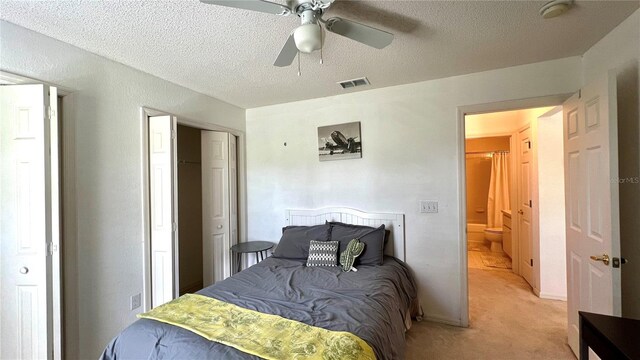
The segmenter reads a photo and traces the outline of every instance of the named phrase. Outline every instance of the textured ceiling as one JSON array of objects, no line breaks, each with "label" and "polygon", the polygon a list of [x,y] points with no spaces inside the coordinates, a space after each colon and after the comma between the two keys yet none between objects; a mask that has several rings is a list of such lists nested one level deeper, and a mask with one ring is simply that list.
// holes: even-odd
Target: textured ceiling
[{"label": "textured ceiling", "polygon": [[[298,24],[297,16],[283,17],[203,4],[196,0],[182,1],[2,1],[0,5],[0,18],[44,34],[181,85],[245,108],[334,95],[346,92],[415,82],[583,54],[590,47],[639,7],[639,1],[577,1],[569,13],[557,18],[544,20],[537,12],[546,1],[336,1],[328,13],[376,26],[396,34],[394,42],[383,50],[374,49],[333,34],[326,35],[323,66],[319,64],[319,53],[301,56],[302,76],[298,77],[296,66],[278,68],[271,65],[288,35]],[[335,82],[367,76],[373,85],[357,89],[344,90]]]}]

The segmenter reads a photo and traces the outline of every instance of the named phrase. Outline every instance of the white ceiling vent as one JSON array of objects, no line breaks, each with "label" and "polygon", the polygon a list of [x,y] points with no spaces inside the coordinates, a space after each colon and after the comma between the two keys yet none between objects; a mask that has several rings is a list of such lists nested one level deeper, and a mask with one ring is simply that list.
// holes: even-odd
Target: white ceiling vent
[{"label": "white ceiling vent", "polygon": [[351,88],[360,86],[369,85],[371,85],[370,84],[369,80],[365,77],[361,78],[355,79],[350,80],[342,81],[338,83],[343,89]]}]

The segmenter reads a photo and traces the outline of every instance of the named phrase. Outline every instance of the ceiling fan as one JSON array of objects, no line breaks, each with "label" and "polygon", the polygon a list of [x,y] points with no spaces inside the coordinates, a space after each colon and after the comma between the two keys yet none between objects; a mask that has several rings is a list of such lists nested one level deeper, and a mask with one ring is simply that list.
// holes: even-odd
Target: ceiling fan
[{"label": "ceiling fan", "polygon": [[324,20],[322,16],[335,0],[287,0],[287,5],[261,0],[199,0],[203,3],[250,10],[284,16],[295,14],[301,19],[301,25],[293,30],[275,61],[274,65],[280,67],[290,66],[298,52],[309,53],[322,49],[323,41],[322,26],[328,31],[351,39],[372,47],[381,49],[389,45],[395,37],[391,33],[339,17],[334,17]]}]

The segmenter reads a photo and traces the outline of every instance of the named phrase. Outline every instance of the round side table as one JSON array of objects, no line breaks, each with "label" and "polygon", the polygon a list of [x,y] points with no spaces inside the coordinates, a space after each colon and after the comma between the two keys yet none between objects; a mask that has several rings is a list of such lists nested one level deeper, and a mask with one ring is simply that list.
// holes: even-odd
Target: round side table
[{"label": "round side table", "polygon": [[234,254],[237,266],[237,272],[241,271],[242,254],[255,253],[256,257],[256,261],[262,261],[266,256],[268,250],[274,247],[274,243],[266,241],[248,241],[231,246],[232,258]]}]

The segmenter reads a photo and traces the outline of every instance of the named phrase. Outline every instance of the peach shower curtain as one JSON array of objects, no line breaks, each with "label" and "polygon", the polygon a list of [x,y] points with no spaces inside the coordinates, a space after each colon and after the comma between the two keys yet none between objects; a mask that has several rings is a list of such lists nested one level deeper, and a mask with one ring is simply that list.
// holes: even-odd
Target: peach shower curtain
[{"label": "peach shower curtain", "polygon": [[490,183],[487,210],[487,228],[500,228],[503,224],[501,211],[510,209],[509,177],[508,154],[503,152],[495,152],[492,157],[492,163]]}]

